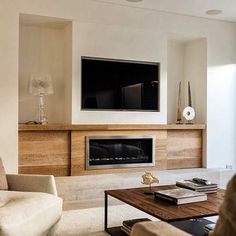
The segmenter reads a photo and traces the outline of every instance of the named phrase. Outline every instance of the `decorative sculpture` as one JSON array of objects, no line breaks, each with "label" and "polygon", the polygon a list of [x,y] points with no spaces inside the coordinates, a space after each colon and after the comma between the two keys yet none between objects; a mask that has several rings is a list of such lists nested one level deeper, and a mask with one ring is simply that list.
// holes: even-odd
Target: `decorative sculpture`
[{"label": "decorative sculpture", "polygon": [[191,92],[190,83],[188,80],[188,106],[192,107],[192,103]]},{"label": "decorative sculpture", "polygon": [[181,110],[181,96],[182,98],[181,93],[181,81],[179,82],[178,93],[178,101],[177,116],[177,120],[176,124],[182,124],[182,120],[181,115],[182,117]]},{"label": "decorative sculpture", "polygon": [[159,179],[153,176],[151,172],[148,172],[146,170],[144,175],[142,175],[142,180],[143,178],[142,184],[149,185],[149,190],[144,192],[144,194],[149,194],[149,195],[153,194],[151,187],[152,184],[155,183],[159,183]]},{"label": "decorative sculpture", "polygon": [[193,124],[193,122],[192,122],[195,117],[195,111],[193,107],[192,106],[191,90],[190,86],[190,82],[188,80],[188,106],[184,108],[186,109],[183,110],[183,115],[186,120],[187,120],[187,124]]}]

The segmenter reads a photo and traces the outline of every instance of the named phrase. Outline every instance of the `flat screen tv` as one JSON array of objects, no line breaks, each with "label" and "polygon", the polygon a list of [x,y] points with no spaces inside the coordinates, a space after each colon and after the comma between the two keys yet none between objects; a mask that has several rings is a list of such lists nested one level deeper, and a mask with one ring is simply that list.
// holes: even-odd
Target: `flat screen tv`
[{"label": "flat screen tv", "polygon": [[140,111],[159,111],[159,102],[160,64],[155,62],[145,62],[122,60],[107,59],[101,58],[82,57],[82,110],[117,110]]}]

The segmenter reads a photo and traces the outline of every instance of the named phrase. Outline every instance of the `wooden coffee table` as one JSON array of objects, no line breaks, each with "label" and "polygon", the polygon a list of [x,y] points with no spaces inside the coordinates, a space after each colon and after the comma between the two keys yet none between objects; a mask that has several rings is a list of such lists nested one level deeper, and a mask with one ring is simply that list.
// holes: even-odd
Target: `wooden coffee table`
[{"label": "wooden coffee table", "polygon": [[[119,227],[108,228],[108,196],[111,196],[132,206],[163,221],[169,222],[185,220],[189,219],[193,219],[218,215],[220,205],[223,201],[225,191],[221,189],[218,190],[217,193],[208,194],[208,200],[203,202],[192,203],[180,205],[175,205],[164,200],[154,199],[154,195],[147,195],[143,192],[149,188],[132,188],[134,189],[105,190],[105,209],[104,230],[112,235],[124,235],[123,233],[119,233]],[[152,187],[153,191],[174,188],[177,186],[173,185],[167,185],[169,186],[164,186]]]}]

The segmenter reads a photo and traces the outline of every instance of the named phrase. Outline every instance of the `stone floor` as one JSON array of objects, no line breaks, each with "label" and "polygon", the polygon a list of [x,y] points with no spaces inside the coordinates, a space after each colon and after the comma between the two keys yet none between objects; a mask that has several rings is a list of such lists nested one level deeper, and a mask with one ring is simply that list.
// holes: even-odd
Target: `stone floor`
[{"label": "stone floor", "polygon": [[[104,207],[96,207],[94,208],[81,209],[64,211],[62,217],[60,221],[55,228],[52,236],[104,236],[108,235],[104,231]],[[154,221],[159,220],[137,209],[125,204],[121,205],[114,205],[109,207],[108,216],[109,227],[122,225],[121,224],[123,220],[146,217]],[[217,217],[208,217],[208,219],[212,221],[216,223]]]}]

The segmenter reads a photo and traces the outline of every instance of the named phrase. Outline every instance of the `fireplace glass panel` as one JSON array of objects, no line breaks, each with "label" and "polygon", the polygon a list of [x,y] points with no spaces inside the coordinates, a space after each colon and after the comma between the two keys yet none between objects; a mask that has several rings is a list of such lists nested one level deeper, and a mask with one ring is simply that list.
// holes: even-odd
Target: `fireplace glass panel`
[{"label": "fireplace glass panel", "polygon": [[87,168],[102,168],[130,166],[136,167],[142,165],[147,166],[154,165],[154,137],[132,137],[128,136],[124,137],[116,137],[87,137]]}]

